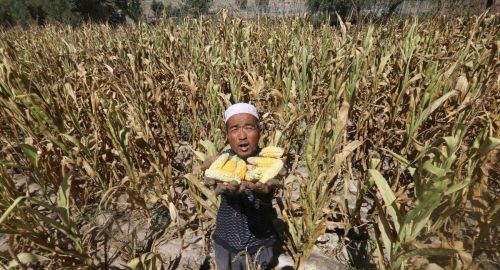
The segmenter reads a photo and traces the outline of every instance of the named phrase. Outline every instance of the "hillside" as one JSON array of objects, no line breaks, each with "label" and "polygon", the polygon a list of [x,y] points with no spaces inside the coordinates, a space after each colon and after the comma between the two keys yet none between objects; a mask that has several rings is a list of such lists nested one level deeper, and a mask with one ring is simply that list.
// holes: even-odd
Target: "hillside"
[{"label": "hillside", "polygon": [[[285,15],[302,14],[307,12],[306,4],[307,0],[269,0],[269,7],[263,12],[268,15],[276,15],[280,16]],[[448,1],[444,1],[440,11],[444,14],[475,14],[482,13],[485,9],[485,0],[474,0],[464,1],[456,1],[452,3]],[[214,0],[212,5],[211,10],[215,12],[223,8],[239,14],[243,16],[250,16],[260,13],[255,0],[249,0],[245,10],[241,10],[237,5],[235,0]],[[399,7],[398,11],[403,14],[407,14],[427,12],[437,10],[439,6],[438,1],[430,0],[424,0],[422,1],[404,1]],[[152,16],[151,7],[152,0],[144,0],[143,6],[146,14]],[[179,6],[183,0],[160,0],[166,5]],[[496,14],[500,12],[500,3],[494,1],[493,7],[491,9],[491,14]],[[376,12],[383,6],[379,5],[369,5],[363,9],[370,9]]]}]

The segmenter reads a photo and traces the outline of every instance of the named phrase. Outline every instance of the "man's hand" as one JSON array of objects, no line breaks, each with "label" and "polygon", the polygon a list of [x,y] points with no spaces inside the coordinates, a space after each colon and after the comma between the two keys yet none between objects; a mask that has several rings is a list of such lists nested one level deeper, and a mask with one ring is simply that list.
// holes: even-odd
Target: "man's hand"
[{"label": "man's hand", "polygon": [[213,188],[216,184],[217,180],[212,178],[206,177],[204,177],[204,185],[210,188]]},{"label": "man's hand", "polygon": [[242,185],[240,185],[237,181],[233,180],[233,181],[228,183],[224,183],[218,182],[214,191],[216,195],[224,194],[228,195],[232,195],[243,192],[242,191]]},{"label": "man's hand", "polygon": [[242,185],[245,188],[249,189],[256,193],[263,194],[267,194],[282,186],[281,181],[282,180],[276,179],[270,179],[265,183],[257,182],[255,183],[247,181],[242,181]]},{"label": "man's hand", "polygon": [[282,187],[281,180],[277,179],[271,179],[265,183],[258,182],[254,183],[249,181],[242,181],[241,184],[236,181],[228,182],[221,182],[211,178],[204,178],[204,185],[212,189],[216,195],[225,194],[229,195],[241,193],[246,189],[248,189],[256,193],[263,194],[268,194],[274,190]]},{"label": "man's hand", "polygon": [[216,195],[225,194],[234,194],[242,192],[242,188],[243,186],[238,183],[238,182],[234,180],[231,182],[221,182],[215,179],[206,177],[204,179],[204,185],[208,187],[213,190]]}]

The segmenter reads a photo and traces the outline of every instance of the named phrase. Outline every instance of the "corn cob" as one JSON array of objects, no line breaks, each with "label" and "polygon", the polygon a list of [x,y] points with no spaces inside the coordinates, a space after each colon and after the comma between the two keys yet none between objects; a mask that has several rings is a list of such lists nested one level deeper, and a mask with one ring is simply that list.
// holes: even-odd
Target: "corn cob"
[{"label": "corn cob", "polygon": [[247,170],[246,175],[245,173],[245,178],[243,178],[247,181],[250,181],[255,182],[259,180],[263,174],[263,172],[262,168],[254,168],[251,170]]},{"label": "corn cob", "polygon": [[210,169],[218,169],[222,168],[228,159],[229,157],[229,153],[227,153],[220,155],[211,165],[209,168]]},{"label": "corn cob", "polygon": [[257,166],[250,164],[246,164],[247,172],[253,170],[257,168]]},{"label": "corn cob", "polygon": [[225,182],[230,182],[234,180],[236,180],[238,183],[241,182],[235,175],[234,172],[230,172],[220,169],[210,169],[210,168],[205,171],[205,177],[211,178]]},{"label": "corn cob", "polygon": [[275,163],[270,167],[265,170],[262,175],[259,181],[260,182],[265,183],[269,180],[273,178],[278,175],[278,174],[283,167],[284,164],[282,160],[278,159],[276,159]]},{"label": "corn cob", "polygon": [[247,171],[247,167],[245,161],[241,159],[240,158],[237,162],[237,163],[234,174],[236,175],[234,176],[240,180],[243,180]]},{"label": "corn cob", "polygon": [[240,159],[237,155],[233,155],[224,165],[222,168],[222,170],[230,172],[234,172],[235,171],[238,160],[240,160]]},{"label": "corn cob", "polygon": [[259,154],[259,156],[263,157],[274,158],[279,158],[283,155],[284,151],[284,149],[279,147],[273,146],[269,146],[262,149],[261,150]]},{"label": "corn cob", "polygon": [[270,167],[279,159],[275,158],[263,157],[249,157],[248,159],[247,157],[247,162],[258,167]]}]

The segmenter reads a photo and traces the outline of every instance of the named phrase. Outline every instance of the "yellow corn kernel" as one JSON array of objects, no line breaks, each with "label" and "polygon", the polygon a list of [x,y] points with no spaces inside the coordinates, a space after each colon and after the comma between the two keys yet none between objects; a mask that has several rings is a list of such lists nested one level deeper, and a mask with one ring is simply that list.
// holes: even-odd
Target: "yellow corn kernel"
[{"label": "yellow corn kernel", "polygon": [[236,168],[237,162],[240,158],[236,155],[234,155],[226,162],[222,168],[224,171],[233,172],[234,172]]},{"label": "yellow corn kernel", "polygon": [[240,179],[238,180],[243,180],[247,171],[247,166],[245,161],[241,159],[240,158],[237,162],[235,171],[234,173],[236,178]]},{"label": "yellow corn kernel", "polygon": [[257,168],[257,166],[250,164],[246,164],[247,170],[248,171],[255,170],[253,169]]},{"label": "yellow corn kernel", "polygon": [[214,179],[225,182],[230,182],[234,180],[236,180],[239,184],[240,180],[236,178],[233,172],[229,172],[221,169],[207,169],[205,172],[205,177]]},{"label": "yellow corn kernel", "polygon": [[259,154],[259,156],[273,158],[280,158],[284,153],[284,149],[276,146],[269,146],[262,149],[261,150]]},{"label": "yellow corn kernel", "polygon": [[254,168],[251,170],[247,170],[246,174],[244,179],[247,181],[251,181],[253,182],[258,181],[261,177],[263,173],[262,169],[260,168]]},{"label": "yellow corn kernel", "polygon": [[229,157],[229,153],[227,153],[220,155],[211,165],[209,168],[210,169],[218,169],[222,168],[228,159]]},{"label": "yellow corn kernel", "polygon": [[263,173],[259,181],[263,183],[265,183],[269,180],[277,176],[281,169],[283,168],[284,164],[280,159],[276,159],[276,161],[271,167],[267,168],[266,169]]},{"label": "yellow corn kernel", "polygon": [[255,165],[258,167],[269,167],[273,165],[278,159],[274,158],[262,157],[251,157],[246,159],[249,164]]}]

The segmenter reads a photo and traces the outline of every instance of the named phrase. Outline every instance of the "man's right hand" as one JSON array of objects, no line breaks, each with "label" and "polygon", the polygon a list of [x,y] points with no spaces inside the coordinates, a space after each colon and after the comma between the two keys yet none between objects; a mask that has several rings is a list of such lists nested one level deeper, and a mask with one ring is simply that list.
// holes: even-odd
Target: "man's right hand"
[{"label": "man's right hand", "polygon": [[237,181],[227,182],[221,182],[215,179],[206,177],[204,179],[204,185],[208,187],[213,190],[216,195],[225,194],[229,195],[238,193],[242,191],[243,185],[240,185]]},{"label": "man's right hand", "polygon": [[226,183],[217,182],[216,187],[214,191],[216,195],[224,194],[229,195],[233,195],[239,193],[241,193],[242,189],[240,188],[244,187],[237,182],[238,181],[233,180],[232,182]]},{"label": "man's right hand", "polygon": [[282,187],[282,181],[278,179],[271,179],[266,182],[268,183],[255,182],[255,183],[247,181],[243,181],[242,187],[249,189],[258,194],[267,194],[274,191],[275,190]]},{"label": "man's right hand", "polygon": [[204,185],[210,188],[216,187],[215,186],[217,182],[216,179],[205,177],[204,178]]}]

